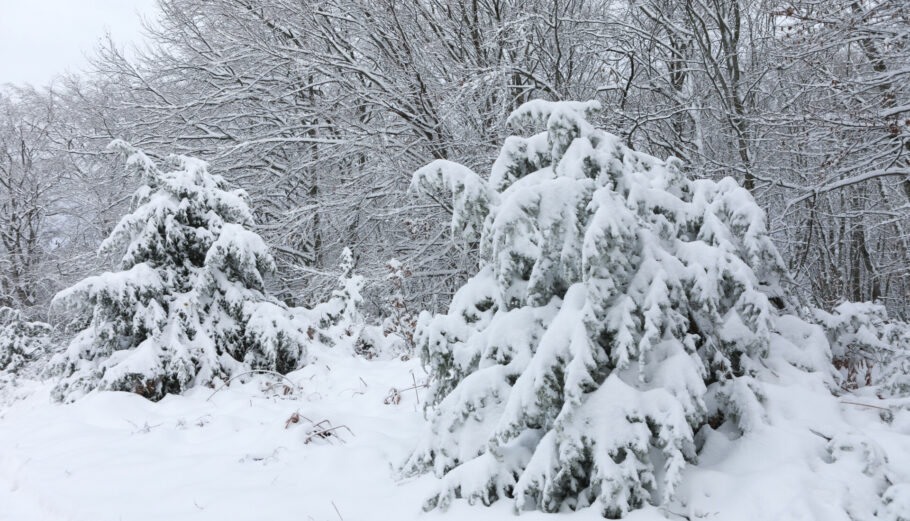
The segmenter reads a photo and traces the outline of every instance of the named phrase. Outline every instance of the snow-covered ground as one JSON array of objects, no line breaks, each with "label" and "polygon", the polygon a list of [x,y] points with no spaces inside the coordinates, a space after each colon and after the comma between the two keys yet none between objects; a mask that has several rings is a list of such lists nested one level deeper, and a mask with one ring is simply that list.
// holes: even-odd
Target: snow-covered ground
[{"label": "snow-covered ground", "polygon": [[[288,376],[304,390],[286,396],[262,387],[275,379],[264,377],[214,393],[209,389],[197,388],[183,396],[169,396],[157,404],[128,393],[110,392],[94,393],[71,405],[50,404],[47,385],[33,386],[29,398],[17,401],[0,414],[0,519],[9,520],[218,520],[296,519],[333,520],[382,519],[389,513],[414,517],[420,512],[420,501],[408,500],[425,488],[418,484],[400,485],[393,480],[390,463],[402,457],[422,425],[422,414],[413,391],[404,394],[398,405],[383,403],[390,388],[412,387],[411,370],[419,378],[422,373],[417,362],[367,361],[361,358],[322,356],[318,361]],[[306,440],[312,427],[305,418],[345,426],[324,439]],[[286,424],[298,412],[300,422]]]},{"label": "snow-covered ground", "polygon": [[[414,390],[404,391],[398,404],[384,404],[390,388],[409,388],[424,375],[418,361],[372,360],[332,352],[320,354],[317,361],[288,376],[303,390],[286,396],[263,386],[273,378],[263,377],[216,392],[200,388],[153,403],[133,394],[97,391],[71,405],[51,403],[48,383],[24,382],[5,390],[7,404],[0,406],[0,521],[84,520],[89,521],[198,520],[237,521],[275,519],[330,521],[438,519],[482,521],[513,517],[511,502],[501,501],[488,508],[457,501],[447,512],[422,512],[422,503],[436,485],[432,476],[404,481],[396,480],[394,466],[404,459],[425,426]],[[889,459],[894,481],[910,480],[910,411],[899,411],[889,425],[881,421],[877,409],[842,403],[850,400],[783,384],[771,386],[771,403],[789,405],[768,415],[792,427],[759,430],[734,444],[718,433],[707,442],[698,467],[688,469],[679,493],[680,500],[670,509],[649,508],[632,513],[627,519],[802,520],[846,520],[843,507],[868,500],[866,481],[860,480],[864,458],[830,460],[823,435],[846,430],[869,441]],[[311,427],[307,419],[317,422],[327,419],[340,429],[326,439],[306,440]],[[555,517],[576,520],[600,519],[596,507]],[[520,518],[527,520],[555,519],[553,515],[527,511]],[[294,413],[298,413],[301,421],[285,425]],[[875,398],[852,398],[873,405]]]}]

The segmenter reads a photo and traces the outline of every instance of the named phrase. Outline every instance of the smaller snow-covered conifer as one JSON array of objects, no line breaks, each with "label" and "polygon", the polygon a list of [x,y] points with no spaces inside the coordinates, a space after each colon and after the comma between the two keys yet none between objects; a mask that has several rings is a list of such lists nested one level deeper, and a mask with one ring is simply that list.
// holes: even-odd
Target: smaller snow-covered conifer
[{"label": "smaller snow-covered conifer", "polygon": [[386,278],[391,284],[393,292],[388,302],[389,306],[389,315],[383,323],[383,329],[386,336],[396,338],[401,345],[398,349],[410,352],[414,349],[414,333],[417,321],[415,314],[411,310],[405,295],[405,287],[406,279],[411,276],[411,271],[397,259],[390,259],[387,263],[388,274]]},{"label": "smaller snow-covered conifer", "polygon": [[828,336],[835,362],[840,372],[843,386],[851,389],[868,385],[877,387],[882,393],[894,396],[910,396],[910,324],[889,318],[886,308],[879,304],[846,302],[839,305],[830,313],[816,309],[816,313]]},{"label": "smaller snow-covered conifer", "polygon": [[174,170],[162,170],[144,153],[120,141],[110,146],[128,154],[128,165],[137,166],[145,183],[135,194],[133,212],[123,217],[101,247],[103,253],[120,256],[119,271],[92,276],[57,294],[53,305],[66,308],[74,318],[69,326],[77,332],[66,350],[55,357],[53,364],[64,375],[54,394],[60,400],[95,388],[131,391],[155,400],[169,393],[179,393],[195,384],[208,384],[245,366],[288,373],[301,363],[307,336],[286,306],[266,294],[264,277],[274,269],[274,262],[263,239],[248,228],[254,223],[242,190],[230,190],[222,177],[209,173],[205,162],[177,155],[168,159]]},{"label": "smaller snow-covered conifer", "polygon": [[0,307],[0,371],[15,373],[24,366],[27,362],[35,357],[48,347],[52,329],[50,325],[39,321],[31,321],[27,319],[17,310],[6,307]]},{"label": "smaller snow-covered conifer", "polygon": [[342,251],[339,261],[339,287],[332,292],[332,301],[337,303],[337,310],[332,313],[334,321],[343,323],[348,326],[363,324],[364,320],[360,308],[363,302],[362,292],[364,284],[364,277],[354,272],[356,264],[352,251],[346,246]]}]

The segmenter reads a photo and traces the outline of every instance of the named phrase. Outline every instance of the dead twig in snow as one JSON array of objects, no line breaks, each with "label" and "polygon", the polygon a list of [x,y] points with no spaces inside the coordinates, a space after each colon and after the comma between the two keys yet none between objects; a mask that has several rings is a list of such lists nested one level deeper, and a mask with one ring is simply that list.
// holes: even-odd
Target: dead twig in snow
[{"label": "dead twig in snow", "polygon": [[401,400],[401,395],[397,388],[392,387],[389,391],[387,395],[384,399],[384,404],[388,405],[395,404],[399,404]]},{"label": "dead twig in snow", "polygon": [[390,388],[388,393],[384,400],[385,405],[399,404],[404,393],[411,390],[415,390],[415,394],[418,405],[420,402],[419,394],[417,390],[421,388],[429,388],[429,382],[417,383],[413,371],[411,372],[413,384],[412,386],[401,389],[394,387]]},{"label": "dead twig in snow", "polygon": [[306,433],[306,437],[303,444],[308,444],[318,439],[323,439],[329,441],[334,438],[340,441],[345,444],[345,440],[336,433],[339,429],[345,429],[353,436],[355,436],[352,430],[345,425],[333,426],[330,420],[324,419],[318,422],[314,422],[308,418],[300,414],[299,411],[294,411],[286,421],[285,428],[289,428],[291,424],[297,424],[304,420],[312,425]]},{"label": "dead twig in snow", "polygon": [[260,369],[253,369],[255,370],[246,371],[235,375],[231,377],[220,387],[213,392],[205,401],[210,401],[213,396],[230,385],[232,381],[243,376],[253,374],[268,374],[280,378],[289,384],[294,389],[302,392],[302,388],[284,375],[275,371]]},{"label": "dead twig in snow", "polygon": [[890,409],[883,407],[873,405],[854,402],[846,401],[842,401],[839,403],[844,404],[853,405],[858,406],[872,408],[890,412]]},{"label": "dead twig in snow", "polygon": [[[332,426],[331,422],[326,419],[314,424],[314,430],[309,431],[303,443],[307,444],[318,439],[330,440],[330,438],[336,438],[343,443],[346,441],[335,432],[340,429],[345,429],[354,437],[354,433],[346,425]],[[319,427],[322,425],[326,425],[326,427]]]},{"label": "dead twig in snow", "polygon": [[365,389],[369,387],[365,381],[364,381],[362,377],[357,377],[362,385],[363,390],[356,390],[352,388],[345,389],[338,393],[340,397],[344,392],[350,391],[352,393],[352,397],[356,395],[365,395]]},{"label": "dead twig in snow", "polygon": [[161,423],[153,425],[149,425],[148,422],[144,422],[143,426],[141,428],[135,423],[129,420],[125,420],[133,426],[136,430],[131,433],[135,434],[139,433],[144,434],[150,433],[152,429],[164,425]]},{"label": "dead twig in snow", "polygon": [[418,405],[420,403],[419,394],[417,390],[418,384],[417,386],[416,378],[414,374],[413,370],[411,370],[410,373],[412,377],[413,385],[413,387],[417,401]]},{"label": "dead twig in snow", "polygon": [[832,437],[824,434],[815,430],[810,428],[809,431],[813,434],[822,438],[830,442],[832,439]]},{"label": "dead twig in snow", "polygon": [[291,414],[289,418],[286,420],[285,429],[289,428],[289,426],[293,423],[295,424],[300,422],[301,419],[305,420],[312,424],[312,420],[304,416],[299,414],[299,411],[295,411],[295,412]]}]

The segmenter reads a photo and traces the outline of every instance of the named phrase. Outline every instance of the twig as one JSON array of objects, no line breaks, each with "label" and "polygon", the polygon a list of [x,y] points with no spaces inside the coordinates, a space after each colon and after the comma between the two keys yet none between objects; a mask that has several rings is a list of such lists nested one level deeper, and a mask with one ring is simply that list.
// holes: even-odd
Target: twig
[{"label": "twig", "polygon": [[140,427],[135,423],[130,420],[124,419],[129,423],[136,429],[132,434],[141,433],[143,434],[151,432],[152,429],[163,425],[163,423],[153,425],[149,425],[148,422],[144,422],[144,426]]},{"label": "twig", "polygon": [[685,519],[691,521],[690,517],[686,515],[677,513],[670,510],[661,508],[660,510],[668,514],[674,515],[679,517],[680,518]]},{"label": "twig", "polygon": [[810,428],[809,431],[814,434],[830,442],[832,439],[832,437],[828,436]]},{"label": "twig", "polygon": [[871,408],[878,409],[891,412],[890,411],[890,409],[873,405],[854,402],[846,401],[842,401],[839,403]]},{"label": "twig", "polygon": [[342,516],[338,508],[335,504],[334,501],[331,501],[332,505],[336,512],[336,513],[341,521],[344,521]]},{"label": "twig", "polygon": [[413,370],[411,370],[410,373],[412,377],[412,382],[413,380],[415,394],[417,401],[418,405],[420,403],[419,394],[417,389],[417,385],[416,378],[414,374]]},{"label": "twig", "polygon": [[363,391],[359,391],[352,388],[346,388],[348,389],[344,389],[338,393],[339,396],[348,391],[352,392],[352,397],[356,395],[363,395],[364,393]]},{"label": "twig", "polygon": [[289,428],[291,423],[299,423],[302,418],[312,424],[314,422],[305,416],[301,415],[298,410],[291,414],[291,415],[286,421],[285,429]]},{"label": "twig", "polygon": [[409,391],[416,388],[424,388],[428,386],[424,384],[418,384],[417,386],[413,386],[404,388],[401,389],[400,392],[404,392]]},{"label": "twig", "polygon": [[392,404],[396,404],[400,403],[401,398],[401,394],[397,389],[393,387],[384,399],[384,404],[388,405]]},{"label": "twig", "polygon": [[[304,445],[310,443],[316,437],[323,439],[328,439],[329,436],[333,435],[333,431],[343,428],[347,430],[353,436],[355,436],[351,429],[344,425],[339,426],[331,427],[319,430],[309,433],[307,437],[304,441]],[[335,435],[342,443],[346,443],[340,436]],[[320,423],[315,425],[318,425],[328,420],[324,420],[323,422],[318,422]]]},{"label": "twig", "polygon": [[253,369],[255,370],[246,371],[235,375],[229,378],[222,386],[217,389],[205,400],[208,401],[216,394],[227,387],[234,380],[240,377],[251,374],[268,374],[279,377],[288,383],[294,388],[301,391],[303,389],[284,375],[275,371],[259,369]]}]

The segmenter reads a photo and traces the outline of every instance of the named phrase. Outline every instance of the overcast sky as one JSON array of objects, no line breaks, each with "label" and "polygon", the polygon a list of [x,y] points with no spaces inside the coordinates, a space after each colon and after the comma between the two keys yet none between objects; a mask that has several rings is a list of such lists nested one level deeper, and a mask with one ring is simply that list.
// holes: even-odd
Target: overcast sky
[{"label": "overcast sky", "polygon": [[108,29],[118,43],[136,42],[141,38],[141,15],[150,16],[154,11],[155,0],[0,0],[0,84],[29,82],[35,85],[46,85],[57,73],[82,70],[86,64],[85,55],[93,49]]}]

